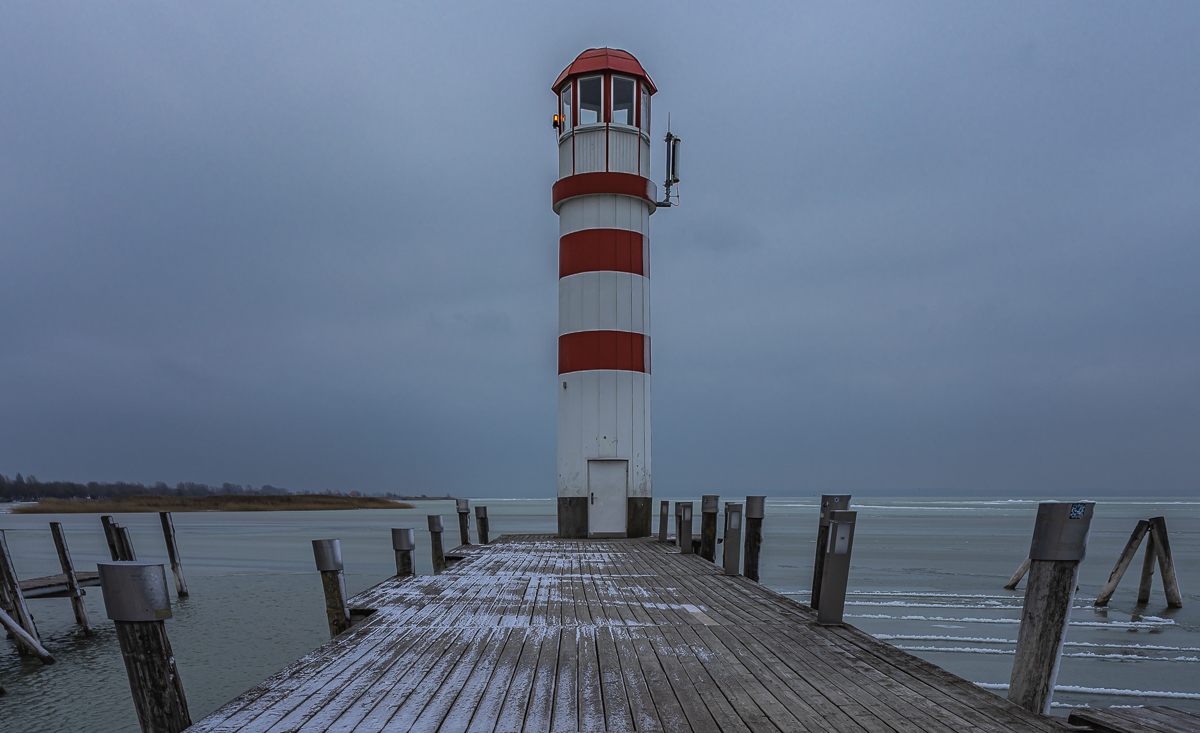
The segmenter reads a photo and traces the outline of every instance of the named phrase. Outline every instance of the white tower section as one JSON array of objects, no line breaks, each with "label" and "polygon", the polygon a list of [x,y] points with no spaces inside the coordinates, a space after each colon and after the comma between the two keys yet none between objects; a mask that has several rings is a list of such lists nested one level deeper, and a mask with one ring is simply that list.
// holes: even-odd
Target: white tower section
[{"label": "white tower section", "polygon": [[657,90],[639,62],[627,52],[607,48],[585,51],[560,75],[553,88],[559,99],[559,178],[553,190],[554,210],[560,215],[558,479],[558,521],[560,537],[637,537],[650,535],[652,498],[650,397],[651,393],[649,255],[649,216],[655,209],[655,186],[650,180],[650,97]]}]

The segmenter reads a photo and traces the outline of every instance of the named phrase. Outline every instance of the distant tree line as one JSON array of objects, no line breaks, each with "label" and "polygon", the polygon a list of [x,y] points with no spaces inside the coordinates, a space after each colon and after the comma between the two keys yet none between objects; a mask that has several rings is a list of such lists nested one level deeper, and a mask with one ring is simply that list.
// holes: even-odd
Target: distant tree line
[{"label": "distant tree line", "polygon": [[[81,483],[61,481],[42,482],[32,475],[25,477],[18,473],[13,479],[0,474],[0,502],[32,501],[44,498],[75,499],[103,499],[137,495],[154,495],[178,497],[193,497],[215,495],[283,495],[291,493],[286,489],[265,484],[258,488],[248,485],[244,486],[227,482],[218,487],[194,482],[181,482],[172,487],[161,481],[149,486],[139,483],[121,482],[105,483],[95,482]],[[342,495],[337,492],[320,492],[325,494]]]}]

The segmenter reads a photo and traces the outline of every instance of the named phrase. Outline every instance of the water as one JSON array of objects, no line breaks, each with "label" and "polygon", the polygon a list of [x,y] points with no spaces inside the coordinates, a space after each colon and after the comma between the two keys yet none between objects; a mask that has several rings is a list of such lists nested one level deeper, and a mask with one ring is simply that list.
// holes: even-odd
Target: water
[{"label": "water", "polygon": [[[200,718],[328,639],[322,594],[309,540],[333,537],[341,538],[349,592],[358,592],[395,572],[389,527],[418,527],[418,572],[431,573],[425,514],[445,514],[448,540],[458,538],[453,502],[428,500],[414,509],[313,512],[181,513],[173,515],[191,596],[176,603],[168,629],[194,720]],[[1000,694],[1011,669],[1023,589],[1010,593],[1001,587],[1028,552],[1036,500],[855,499],[859,511],[847,611],[849,622]],[[1099,501],[1054,702],[1058,713],[1075,706],[1168,705],[1200,714],[1200,500],[1111,499]],[[11,642],[0,641],[0,682],[10,693],[0,699],[0,731],[138,731],[116,638],[96,587],[85,599],[97,636],[80,637],[65,598],[29,601],[45,643],[59,661],[51,667],[17,655]],[[764,524],[762,583],[801,601],[807,599],[814,553],[816,501],[809,497],[769,499]],[[1168,611],[1158,577],[1148,607],[1135,607],[1141,555],[1132,564],[1106,611],[1090,606],[1138,519],[1166,515],[1185,608]],[[21,578],[59,572],[48,521],[62,521],[78,570],[109,559],[97,515],[0,515]],[[554,499],[496,500],[476,500],[488,506],[493,536],[508,532],[555,532]],[[167,561],[156,514],[117,515],[117,521],[130,529],[139,560]]]}]

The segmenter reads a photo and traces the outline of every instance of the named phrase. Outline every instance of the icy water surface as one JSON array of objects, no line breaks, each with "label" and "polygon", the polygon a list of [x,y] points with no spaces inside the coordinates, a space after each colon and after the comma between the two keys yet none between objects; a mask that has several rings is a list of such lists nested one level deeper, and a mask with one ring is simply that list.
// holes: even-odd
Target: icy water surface
[{"label": "icy water surface", "polygon": [[[431,573],[425,514],[445,514],[448,540],[458,538],[453,502],[428,500],[415,509],[308,512],[183,513],[173,515],[191,596],[176,603],[167,626],[193,716],[196,720],[328,639],[319,577],[314,569],[310,539],[341,538],[349,591],[355,594],[395,572],[389,527],[418,527],[418,572]],[[856,497],[857,525],[847,611],[848,622],[1003,695],[1011,669],[1024,583],[1013,593],[1001,588],[1028,551],[1037,500],[873,499]],[[1059,713],[1076,706],[1159,704],[1200,713],[1200,500],[1109,499],[1099,500],[1055,697]],[[17,655],[11,642],[0,640],[0,682],[10,693],[0,699],[0,731],[138,731],[113,626],[105,617],[99,588],[90,589],[85,602],[99,635],[89,638],[77,635],[66,599],[29,600],[44,641],[59,661],[51,667]],[[815,550],[816,500],[809,497],[768,499],[761,582],[802,602],[807,599]],[[1135,606],[1140,557],[1133,562],[1107,611],[1090,606],[1138,518],[1166,516],[1185,608],[1168,611],[1158,577],[1148,607]],[[0,515],[21,578],[59,572],[48,522],[62,521],[78,570],[109,559],[97,515]],[[488,506],[493,534],[555,531],[554,499],[496,500],[473,500]],[[139,560],[166,561],[157,514],[117,515],[117,521],[130,529]]]}]

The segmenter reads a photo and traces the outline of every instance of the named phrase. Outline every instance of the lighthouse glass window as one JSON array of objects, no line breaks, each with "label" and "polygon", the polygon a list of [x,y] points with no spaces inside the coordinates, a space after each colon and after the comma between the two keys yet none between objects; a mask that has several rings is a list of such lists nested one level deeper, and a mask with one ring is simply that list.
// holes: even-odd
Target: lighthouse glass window
[{"label": "lighthouse glass window", "polygon": [[561,116],[560,131],[564,133],[572,129],[572,86],[568,83],[561,93]]},{"label": "lighthouse glass window", "polygon": [[603,101],[602,76],[580,78],[578,83],[579,97],[579,124],[582,125],[599,123],[603,122]]},{"label": "lighthouse glass window", "polygon": [[612,123],[632,126],[636,125],[635,110],[635,92],[636,86],[634,80],[620,77],[613,77],[612,82]]},{"label": "lighthouse glass window", "polygon": [[649,89],[644,83],[641,87],[641,129],[648,133],[650,128],[650,94]]}]

